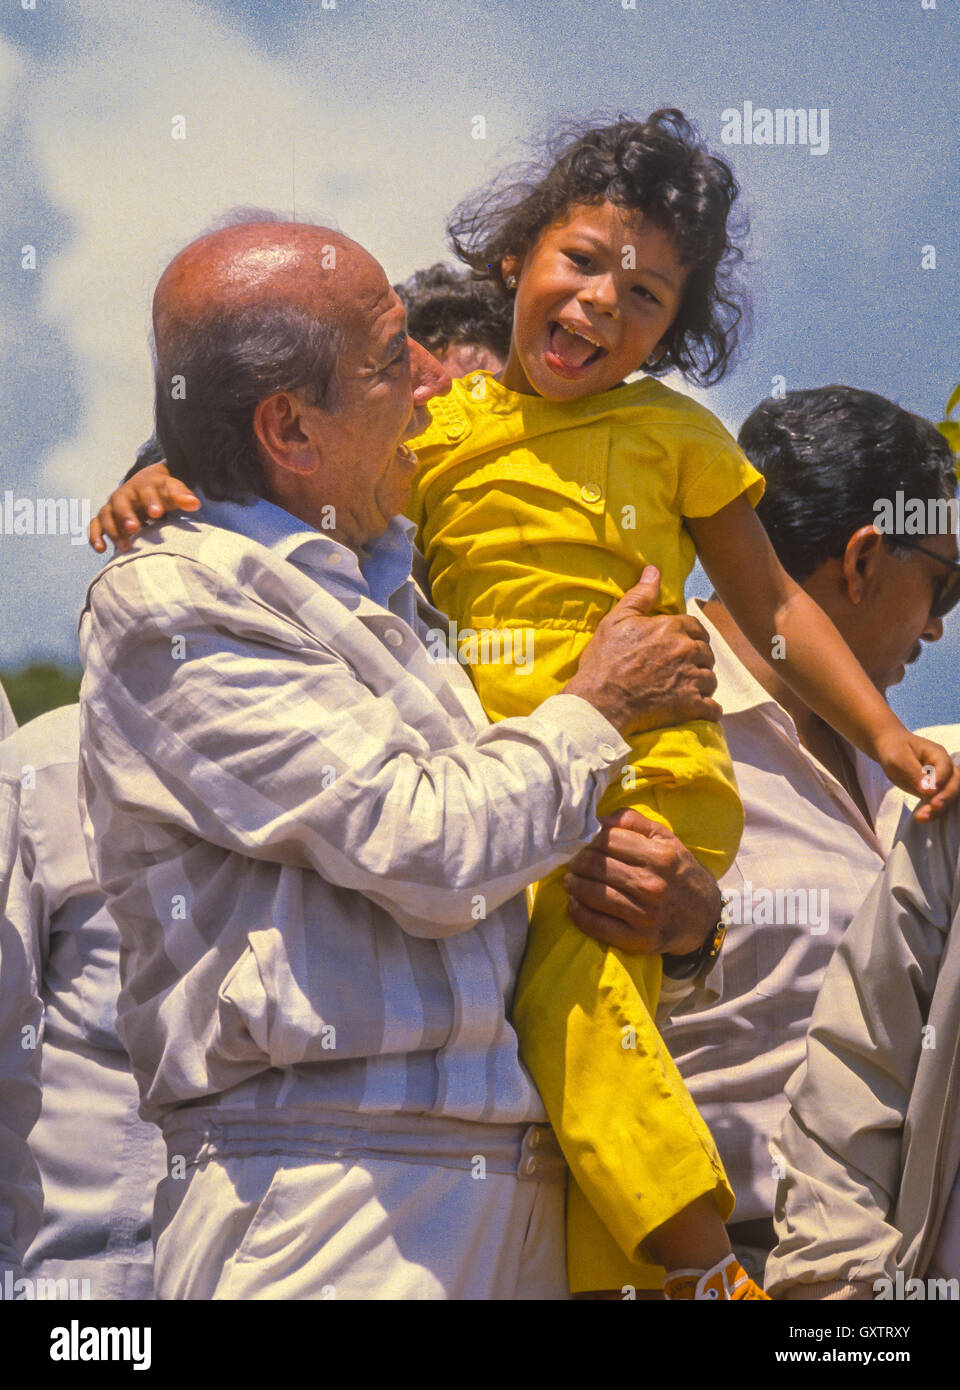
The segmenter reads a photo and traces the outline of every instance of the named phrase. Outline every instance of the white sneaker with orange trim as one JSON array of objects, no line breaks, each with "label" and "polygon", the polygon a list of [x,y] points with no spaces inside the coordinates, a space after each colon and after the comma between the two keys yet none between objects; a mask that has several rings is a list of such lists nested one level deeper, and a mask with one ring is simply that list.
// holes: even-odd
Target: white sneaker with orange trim
[{"label": "white sneaker with orange trim", "polygon": [[766,1293],[750,1277],[732,1253],[706,1271],[696,1270],[677,1270],[667,1278],[664,1285],[664,1296],[669,1301],[700,1300],[756,1300],[771,1301]]}]

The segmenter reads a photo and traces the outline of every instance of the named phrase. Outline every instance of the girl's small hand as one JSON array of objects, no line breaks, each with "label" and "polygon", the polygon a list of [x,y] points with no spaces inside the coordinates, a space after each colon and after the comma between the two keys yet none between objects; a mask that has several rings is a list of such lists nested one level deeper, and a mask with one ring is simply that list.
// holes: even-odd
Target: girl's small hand
[{"label": "girl's small hand", "polygon": [[141,530],[141,524],[149,524],[173,510],[195,511],[203,504],[184,484],[170,474],[164,462],[159,462],[143,469],[115,490],[90,524],[88,540],[95,551],[102,553],[106,550],[105,535],[111,539],[118,553],[128,552],[132,538]]},{"label": "girl's small hand", "polygon": [[960,770],[942,746],[923,737],[904,731],[881,741],[877,747],[878,759],[890,781],[901,789],[921,797],[921,803],[914,813],[916,820],[923,823],[936,819],[960,794]]}]

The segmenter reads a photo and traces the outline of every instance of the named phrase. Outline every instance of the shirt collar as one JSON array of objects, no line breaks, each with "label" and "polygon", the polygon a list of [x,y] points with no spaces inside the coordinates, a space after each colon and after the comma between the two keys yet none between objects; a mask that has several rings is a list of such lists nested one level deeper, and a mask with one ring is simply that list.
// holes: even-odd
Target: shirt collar
[{"label": "shirt collar", "polygon": [[352,589],[385,607],[390,596],[411,577],[415,523],[401,515],[392,518],[383,534],[370,542],[358,552],[336,540],[329,534],[311,527],[290,513],[265,499],[259,498],[247,505],[229,501],[213,501],[195,488],[203,504],[201,509],[192,515],[197,519],[247,537],[268,549],[276,556],[310,572],[316,580],[335,572],[338,588]]},{"label": "shirt collar", "polygon": [[718,681],[717,699],[723,707],[724,717],[765,707],[769,714],[778,713],[781,720],[788,719],[791,727],[795,729],[792,718],[764,688],[737,656],[717,628],[704,613],[701,600],[691,599],[687,604],[687,612],[699,620],[707,631],[715,659],[715,669]]}]

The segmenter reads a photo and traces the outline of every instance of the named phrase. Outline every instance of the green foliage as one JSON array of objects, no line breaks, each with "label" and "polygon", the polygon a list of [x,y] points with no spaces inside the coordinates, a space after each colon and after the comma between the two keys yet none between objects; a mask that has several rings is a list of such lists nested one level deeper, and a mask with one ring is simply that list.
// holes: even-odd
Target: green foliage
[{"label": "green foliage", "polygon": [[16,672],[0,672],[0,680],[7,695],[19,725],[23,725],[44,712],[77,702],[82,673],[79,668],[62,667],[50,662],[33,663]]},{"label": "green foliage", "polygon": [[937,428],[947,440],[957,459],[955,470],[960,481],[960,420],[953,420],[949,418],[954,410],[960,405],[960,382],[951,393],[947,403],[944,421],[939,424]]}]

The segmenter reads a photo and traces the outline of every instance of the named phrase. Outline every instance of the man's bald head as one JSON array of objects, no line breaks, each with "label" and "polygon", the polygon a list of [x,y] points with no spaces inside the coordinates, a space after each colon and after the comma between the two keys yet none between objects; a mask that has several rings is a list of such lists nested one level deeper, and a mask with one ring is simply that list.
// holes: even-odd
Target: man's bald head
[{"label": "man's bald head", "polygon": [[333,410],[337,402],[337,362],[362,309],[390,291],[382,268],[360,245],[333,229],[298,223],[254,221],[208,233],[181,250],[163,273],[154,296],[153,312],[156,353],[156,427],[171,471],[212,498],[237,500],[250,494],[264,495],[264,475],[252,423],[258,402],[279,391],[301,392],[311,404]]},{"label": "man's bald head", "polygon": [[153,325],[159,353],[169,338],[183,328],[211,317],[229,315],[261,305],[287,304],[319,315],[349,313],[357,292],[382,280],[384,274],[374,259],[357,243],[333,229],[300,223],[250,222],[207,233],[176,255],[159,280],[153,303]]}]

